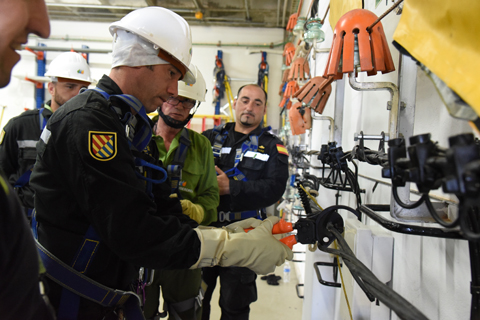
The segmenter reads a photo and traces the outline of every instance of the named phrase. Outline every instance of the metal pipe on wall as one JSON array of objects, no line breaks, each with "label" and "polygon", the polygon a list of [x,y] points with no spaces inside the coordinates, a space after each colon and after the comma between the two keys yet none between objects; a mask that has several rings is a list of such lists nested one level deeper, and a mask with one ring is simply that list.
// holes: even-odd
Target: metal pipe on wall
[{"label": "metal pipe on wall", "polygon": [[390,139],[396,138],[398,134],[398,126],[399,104],[399,96],[398,87],[394,83],[388,82],[357,82],[355,76],[355,71],[348,74],[350,86],[355,90],[360,91],[374,91],[385,90],[389,91],[391,96],[391,100],[386,108],[390,110],[389,118],[388,131]]}]

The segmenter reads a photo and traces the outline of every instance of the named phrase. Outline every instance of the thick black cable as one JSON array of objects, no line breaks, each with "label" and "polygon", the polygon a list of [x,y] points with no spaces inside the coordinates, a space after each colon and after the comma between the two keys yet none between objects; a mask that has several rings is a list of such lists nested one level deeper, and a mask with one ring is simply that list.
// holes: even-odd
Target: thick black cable
[{"label": "thick black cable", "polygon": [[424,236],[442,238],[464,240],[463,234],[456,230],[451,230],[440,228],[433,228],[411,225],[399,223],[395,221],[388,220],[380,215],[376,214],[374,210],[370,209],[371,205],[361,205],[359,209],[360,211],[373,220],[378,223],[383,227],[393,232],[401,233],[411,235]]},{"label": "thick black cable", "polygon": [[410,204],[406,204],[401,201],[398,195],[397,190],[397,186],[392,186],[392,193],[395,200],[401,207],[408,209],[412,209],[416,208],[422,204],[428,196],[424,194],[417,202]]},{"label": "thick black cable", "polygon": [[353,208],[343,205],[335,205],[326,208],[322,211],[322,215],[330,214],[333,212],[341,209],[349,211],[352,213],[360,220],[361,214],[362,213]]},{"label": "thick black cable", "polygon": [[380,281],[361,261],[357,259],[345,240],[340,233],[330,222],[327,226],[327,230],[331,232],[337,239],[339,245],[342,250],[338,250],[320,247],[320,250],[341,256],[351,273],[357,273],[369,290],[374,293],[377,298],[395,312],[403,319],[408,320],[428,320],[426,316],[422,314],[419,310],[392,289]]}]

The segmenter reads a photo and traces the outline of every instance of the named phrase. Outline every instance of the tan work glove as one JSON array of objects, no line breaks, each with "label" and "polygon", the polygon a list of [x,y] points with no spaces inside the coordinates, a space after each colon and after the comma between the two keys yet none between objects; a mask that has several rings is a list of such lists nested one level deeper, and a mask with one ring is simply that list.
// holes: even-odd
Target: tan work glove
[{"label": "tan work glove", "polygon": [[180,200],[183,212],[183,213],[187,215],[193,220],[200,224],[203,221],[204,217],[204,210],[202,206],[197,204],[192,203],[191,201],[187,200],[183,199],[185,200]]},{"label": "tan work glove", "polygon": [[249,218],[247,219],[238,221],[230,224],[224,227],[230,233],[240,233],[245,232],[245,229],[258,227],[262,222],[263,221],[255,218]]},{"label": "tan work glove", "polygon": [[286,259],[292,260],[293,256],[293,252],[285,245],[276,239],[272,234],[273,225],[279,221],[279,217],[269,217],[248,233],[242,232],[236,232],[249,227],[255,227],[258,223],[253,219],[246,223],[239,225],[229,226],[230,233],[226,228],[195,228],[201,243],[201,248],[199,260],[189,269],[205,267],[217,266],[230,267],[228,266],[246,267],[258,274],[267,274],[273,272],[276,266],[282,265]]}]

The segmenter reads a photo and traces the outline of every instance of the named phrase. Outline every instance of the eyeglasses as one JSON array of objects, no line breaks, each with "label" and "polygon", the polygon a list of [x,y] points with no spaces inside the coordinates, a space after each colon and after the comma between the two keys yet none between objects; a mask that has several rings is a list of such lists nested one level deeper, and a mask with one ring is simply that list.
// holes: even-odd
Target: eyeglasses
[{"label": "eyeglasses", "polygon": [[196,104],[196,100],[188,99],[188,98],[184,100],[179,100],[179,99],[174,97],[170,97],[166,102],[173,106],[177,106],[180,103],[182,103],[182,105],[185,109],[189,110],[192,109],[195,105]]}]

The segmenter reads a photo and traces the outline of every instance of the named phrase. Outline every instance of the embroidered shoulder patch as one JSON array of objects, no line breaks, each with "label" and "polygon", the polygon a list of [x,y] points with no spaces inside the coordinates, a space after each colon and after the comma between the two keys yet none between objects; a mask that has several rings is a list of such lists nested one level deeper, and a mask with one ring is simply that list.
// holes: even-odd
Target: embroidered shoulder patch
[{"label": "embroidered shoulder patch", "polygon": [[108,161],[112,159],[116,156],[117,150],[116,132],[103,132],[89,131],[89,152],[94,159],[101,161]]},{"label": "embroidered shoulder patch", "polygon": [[284,146],[281,144],[277,144],[276,147],[277,147],[277,151],[281,154],[287,155],[288,157],[288,151],[285,146]]}]

